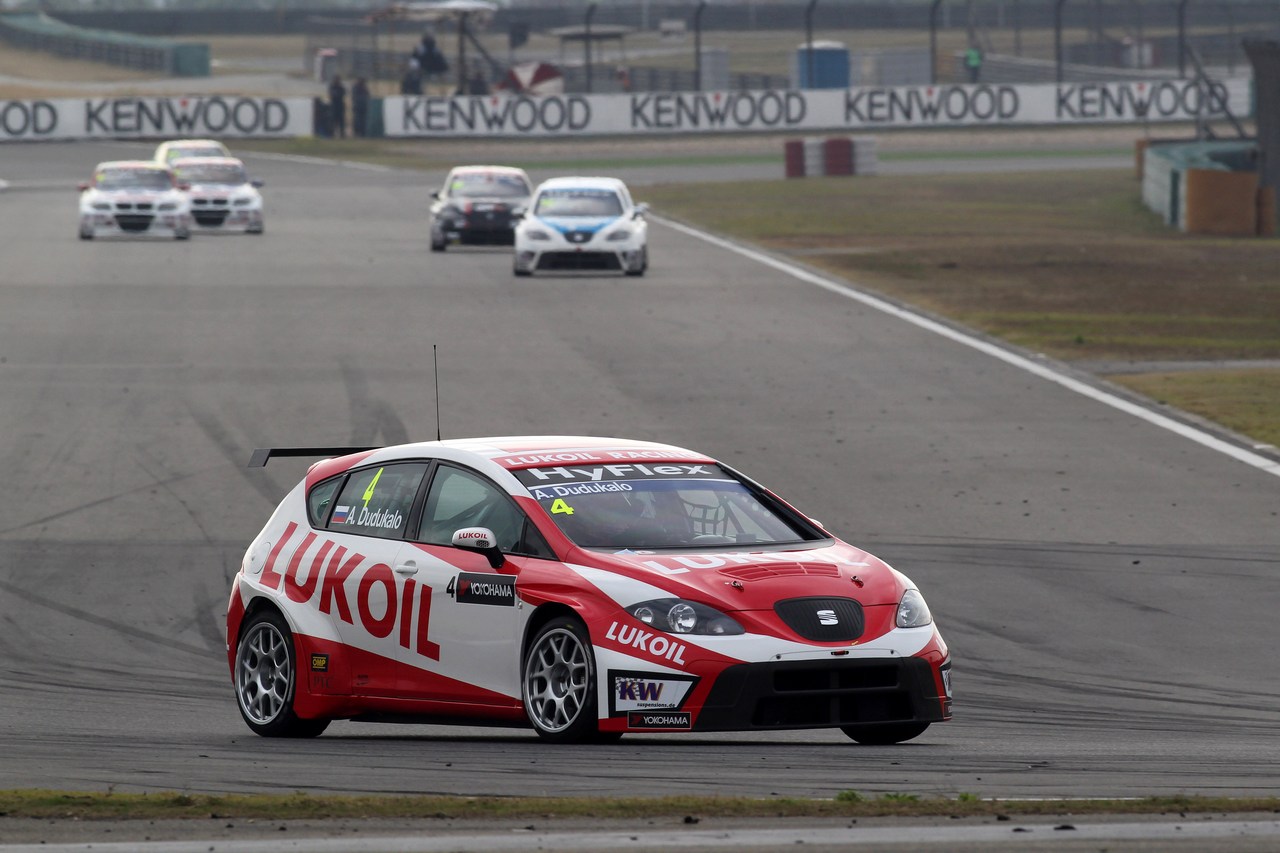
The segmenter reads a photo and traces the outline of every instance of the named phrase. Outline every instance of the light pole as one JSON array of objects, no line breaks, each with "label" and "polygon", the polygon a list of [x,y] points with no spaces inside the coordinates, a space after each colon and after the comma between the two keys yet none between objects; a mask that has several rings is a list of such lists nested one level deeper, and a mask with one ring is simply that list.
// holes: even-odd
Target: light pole
[{"label": "light pole", "polygon": [[819,0],[809,0],[805,14],[806,42],[807,64],[807,76],[808,88],[815,88],[814,83],[815,59],[814,61],[813,46],[812,19],[814,10]]},{"label": "light pole", "polygon": [[702,91],[702,80],[701,18],[707,4],[706,0],[700,0],[694,14],[695,54],[695,78],[694,85],[695,91]]},{"label": "light pole", "polygon": [[591,23],[597,8],[596,2],[592,1],[588,4],[585,16],[584,35],[585,83],[586,93],[592,93],[592,53],[591,44],[592,40]]},{"label": "light pole", "polygon": [[937,84],[938,71],[937,66],[937,15],[943,0],[932,0],[929,13],[930,47],[930,78],[933,85]]}]

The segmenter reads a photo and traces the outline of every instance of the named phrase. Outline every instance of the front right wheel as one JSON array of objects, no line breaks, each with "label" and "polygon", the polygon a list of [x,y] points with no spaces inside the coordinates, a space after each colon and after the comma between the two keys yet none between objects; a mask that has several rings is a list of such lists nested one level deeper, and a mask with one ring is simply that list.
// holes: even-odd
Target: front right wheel
[{"label": "front right wheel", "polygon": [[540,737],[551,742],[564,743],[590,742],[598,738],[595,661],[587,629],[581,621],[573,617],[561,617],[552,620],[539,631],[529,648],[523,666],[523,700],[527,716]]}]

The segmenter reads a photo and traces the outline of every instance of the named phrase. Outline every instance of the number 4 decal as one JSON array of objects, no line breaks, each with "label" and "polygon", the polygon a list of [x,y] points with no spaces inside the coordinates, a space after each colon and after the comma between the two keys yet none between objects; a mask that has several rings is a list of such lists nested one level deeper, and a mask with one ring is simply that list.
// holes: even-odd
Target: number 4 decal
[{"label": "number 4 decal", "polygon": [[562,498],[558,498],[551,504],[550,512],[554,514],[566,514],[570,515],[574,514],[575,510],[567,504]]}]

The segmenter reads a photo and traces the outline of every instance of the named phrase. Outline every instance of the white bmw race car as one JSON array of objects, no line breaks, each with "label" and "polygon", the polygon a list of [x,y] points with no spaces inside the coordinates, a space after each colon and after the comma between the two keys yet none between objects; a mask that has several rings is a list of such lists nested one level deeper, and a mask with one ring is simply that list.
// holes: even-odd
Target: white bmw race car
[{"label": "white bmw race car", "polygon": [[172,172],[166,167],[151,161],[106,161],[96,167],[91,181],[80,184],[79,217],[79,237],[85,241],[101,235],[149,235],[185,240],[190,236],[191,219],[187,197],[179,188]]},{"label": "white bmw race car", "polygon": [[607,438],[544,436],[440,441],[379,448],[301,448],[255,451],[252,468],[275,456],[338,456],[317,462],[286,496],[248,549],[232,585],[227,614],[227,654],[236,701],[246,725],[263,737],[319,736],[332,720],[444,722],[527,727],[554,743],[608,740],[629,732],[748,731],[837,728],[859,743],[886,744],[908,740],[951,716],[951,659],[924,599],[912,581],[869,553],[839,540],[759,484],[701,453],[669,445]]},{"label": "white bmw race car", "polygon": [[239,231],[259,235],[264,232],[264,218],[263,199],[258,189],[264,185],[261,180],[250,180],[240,159],[225,157],[178,158],[172,165],[177,179],[189,198],[192,218],[197,230]]},{"label": "white bmw race car", "polygon": [[536,188],[530,207],[516,227],[513,270],[516,276],[529,276],[536,270],[619,270],[630,276],[643,276],[648,266],[646,205],[633,203],[630,193],[622,180],[600,177],[562,177],[545,181]]}]

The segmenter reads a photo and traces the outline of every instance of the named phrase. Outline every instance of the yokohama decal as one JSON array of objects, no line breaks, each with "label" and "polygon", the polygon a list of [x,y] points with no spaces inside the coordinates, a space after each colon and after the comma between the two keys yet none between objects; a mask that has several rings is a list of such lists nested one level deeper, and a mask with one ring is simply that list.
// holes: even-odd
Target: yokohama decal
[{"label": "yokohama decal", "polygon": [[[428,639],[432,589],[409,578],[399,590],[394,573],[385,563],[369,563],[367,558],[329,540],[323,540],[313,554],[309,553],[318,536],[310,531],[292,552],[288,568],[282,577],[275,567],[284,549],[297,532],[298,524],[290,522],[273,548],[263,569],[261,580],[263,587],[283,591],[293,601],[312,604],[319,611],[353,626],[357,624],[372,637],[385,638],[395,633],[399,645],[431,660],[440,660],[440,645]],[[345,582],[353,575],[357,576],[354,614]]]}]

